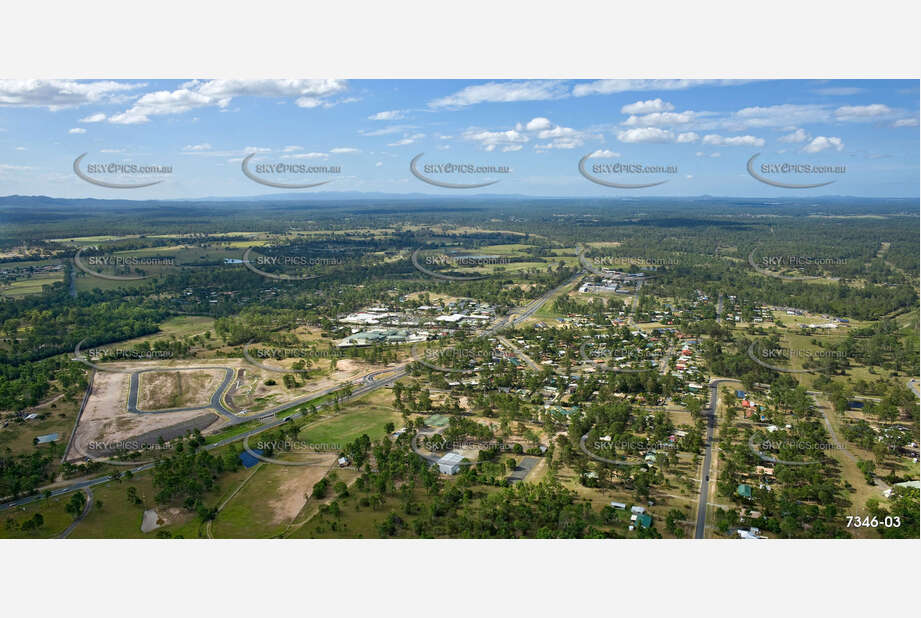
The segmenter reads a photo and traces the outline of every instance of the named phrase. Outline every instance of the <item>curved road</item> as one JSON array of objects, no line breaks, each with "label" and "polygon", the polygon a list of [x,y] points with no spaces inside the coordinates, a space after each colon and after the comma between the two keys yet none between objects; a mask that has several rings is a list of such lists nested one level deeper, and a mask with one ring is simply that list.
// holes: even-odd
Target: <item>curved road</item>
[{"label": "curved road", "polygon": [[[234,374],[234,368],[215,366],[203,366],[195,367],[154,368],[139,370],[131,373],[129,394],[127,406],[127,410],[132,413],[144,415],[151,414],[160,414],[204,410],[213,408],[220,414],[229,419],[231,423],[239,423],[245,421],[228,409],[223,404],[223,397],[233,380]],[[176,408],[152,411],[145,411],[137,408],[139,381],[139,374],[151,372],[187,371],[192,370],[225,370],[224,380],[212,394],[209,404],[200,406]]]}]

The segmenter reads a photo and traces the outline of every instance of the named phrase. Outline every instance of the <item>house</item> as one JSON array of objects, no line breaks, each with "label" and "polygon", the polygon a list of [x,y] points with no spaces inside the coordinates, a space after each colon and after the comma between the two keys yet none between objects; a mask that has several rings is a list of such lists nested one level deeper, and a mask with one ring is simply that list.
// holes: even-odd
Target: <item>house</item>
[{"label": "house", "polygon": [[631,513],[636,514],[641,514],[645,513],[645,508],[641,506],[631,506]]},{"label": "house", "polygon": [[56,433],[49,434],[43,435],[37,437],[36,440],[37,444],[41,444],[50,443],[58,440],[60,434]]},{"label": "house", "polygon": [[610,505],[612,507],[619,510],[625,510],[627,506],[623,503],[615,502],[611,502]]},{"label": "house", "polygon": [[345,467],[349,465],[349,461],[347,457],[343,456],[339,457],[337,462],[340,468],[341,467]]},{"label": "house", "polygon": [[750,485],[744,484],[739,484],[737,488],[737,494],[742,497],[748,499],[752,498],[752,489]]},{"label": "house", "polygon": [[461,454],[451,451],[440,458],[437,462],[439,468],[439,472],[443,474],[453,475],[459,472],[461,463],[464,458]]}]

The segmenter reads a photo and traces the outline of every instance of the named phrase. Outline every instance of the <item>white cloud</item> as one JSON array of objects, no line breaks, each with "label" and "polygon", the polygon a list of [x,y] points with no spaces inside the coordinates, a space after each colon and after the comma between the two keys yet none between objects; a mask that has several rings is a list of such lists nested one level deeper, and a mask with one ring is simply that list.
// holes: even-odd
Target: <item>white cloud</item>
[{"label": "white cloud", "polygon": [[388,146],[398,146],[409,145],[422,138],[426,135],[423,133],[416,133],[414,134],[407,134],[401,139],[395,142],[388,144]]},{"label": "white cloud", "polygon": [[519,144],[515,144],[513,145],[509,145],[502,148],[502,152],[512,152],[522,150],[523,146]]},{"label": "white cloud", "polygon": [[288,145],[283,148],[282,151],[287,153],[290,152],[294,152],[298,151],[303,150],[303,147],[295,145]]},{"label": "white cloud", "polygon": [[359,131],[359,134],[366,136],[381,136],[394,134],[417,128],[412,125],[391,125],[391,126],[369,131]]},{"label": "white cloud", "polygon": [[289,159],[328,159],[328,153],[318,152],[308,152],[306,153],[302,153],[283,155],[282,158]]},{"label": "white cloud", "polygon": [[621,113],[633,115],[636,114],[646,114],[656,112],[674,111],[674,106],[668,102],[664,102],[661,98],[657,98],[644,101],[637,101],[631,104],[625,105],[621,108]]},{"label": "white cloud", "polygon": [[404,118],[404,112],[400,110],[391,110],[379,112],[368,117],[368,119],[373,120],[398,120]]},{"label": "white cloud", "polygon": [[124,112],[109,117],[109,122],[120,124],[139,124],[148,122],[151,116],[178,114],[202,107],[215,107],[225,110],[234,97],[243,96],[270,97],[299,97],[294,101],[299,107],[313,107],[330,104],[327,98],[344,90],[347,86],[343,80],[294,80],[269,79],[265,80],[229,80],[191,81],[172,91],[158,91],[145,94],[136,101],[133,106]]},{"label": "white cloud", "polygon": [[202,144],[188,145],[184,146],[182,150],[189,152],[198,152],[211,150],[212,146],[208,143],[200,143]]},{"label": "white cloud", "polygon": [[72,128],[68,130],[69,135],[70,134],[84,134],[86,133],[86,129],[80,128]]},{"label": "white cloud", "polygon": [[678,143],[693,143],[699,140],[700,136],[694,132],[684,132],[686,133],[681,133],[677,136],[676,141]]},{"label": "white cloud", "polygon": [[786,143],[801,143],[806,141],[810,139],[810,135],[805,130],[801,128],[796,128],[793,132],[786,135],[780,137],[778,141]]},{"label": "white cloud", "polygon": [[811,142],[804,147],[802,151],[809,153],[816,153],[827,149],[832,148],[840,152],[844,147],[843,141],[837,137],[829,137],[819,136],[814,138]]},{"label": "white cloud", "polygon": [[695,156],[700,157],[705,157],[716,158],[720,157],[720,153],[718,152],[713,152],[709,154],[705,152],[699,151],[695,153]]},{"label": "white cloud", "polygon": [[622,123],[626,126],[667,126],[683,124],[687,124],[691,122],[695,119],[695,113],[689,111],[680,113],[670,112],[655,112],[640,116],[630,116],[627,120]]},{"label": "white cloud", "polygon": [[96,103],[111,102],[116,96],[145,86],[141,83],[120,83],[113,81],[40,80],[0,80],[0,107],[46,107],[50,111]]},{"label": "white cloud", "polygon": [[654,127],[646,127],[644,128],[637,128],[620,131],[617,136],[621,142],[630,143],[666,143],[674,141],[675,137],[673,132]]},{"label": "white cloud", "polygon": [[381,161],[377,161],[375,165],[377,167],[381,167],[383,166],[383,162]]},{"label": "white cloud", "polygon": [[104,121],[106,119],[106,115],[103,113],[97,113],[83,118],[78,121],[84,123],[95,123]]},{"label": "white cloud", "polygon": [[915,127],[919,126],[919,120],[916,118],[901,118],[903,119],[896,120],[893,125],[895,127]]},{"label": "white cloud", "polygon": [[759,147],[765,145],[765,140],[751,135],[736,136],[730,137],[725,137],[715,134],[709,134],[703,137],[702,143],[707,145],[728,146],[755,146]]},{"label": "white cloud", "polygon": [[338,147],[330,149],[331,154],[348,154],[361,152],[361,150],[356,148],[348,147]]},{"label": "white cloud", "polygon": [[542,117],[535,117],[522,128],[520,122],[516,127],[517,130],[538,131],[545,130],[551,128],[552,124],[549,119]]},{"label": "white cloud", "polygon": [[734,85],[748,83],[744,80],[716,80],[694,79],[606,79],[584,84],[578,84],[573,89],[572,94],[577,97],[600,94],[608,94],[632,91],[681,90],[697,86],[715,86]]},{"label": "white cloud", "polygon": [[785,127],[821,122],[828,122],[830,118],[829,110],[826,106],[809,104],[804,105],[782,104],[782,105],[746,107],[735,112],[722,122],[723,126],[730,130],[743,130],[748,128]]},{"label": "white cloud", "polygon": [[498,146],[506,147],[512,145],[519,145],[528,142],[530,138],[518,130],[496,131],[487,131],[471,129],[465,132],[462,137],[466,140],[476,142],[483,148],[488,151],[492,151]]},{"label": "white cloud", "polygon": [[606,149],[599,149],[590,154],[590,158],[619,158],[622,154]]},{"label": "white cloud", "polygon": [[568,96],[568,89],[563,82],[556,80],[533,80],[529,81],[505,82],[493,82],[465,87],[456,93],[430,101],[428,105],[433,108],[450,107],[454,108],[489,102],[511,102],[548,100],[562,98]]},{"label": "white cloud", "polygon": [[836,109],[834,113],[835,119],[843,121],[861,121],[872,120],[884,116],[888,116],[893,114],[895,110],[883,104],[872,104],[863,106],[843,106]]}]

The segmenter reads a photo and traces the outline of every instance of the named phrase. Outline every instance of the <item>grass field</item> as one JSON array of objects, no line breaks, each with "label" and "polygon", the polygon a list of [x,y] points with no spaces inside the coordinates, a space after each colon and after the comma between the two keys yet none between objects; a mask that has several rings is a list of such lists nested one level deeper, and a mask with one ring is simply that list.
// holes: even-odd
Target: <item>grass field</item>
[{"label": "grass field", "polygon": [[373,440],[379,439],[385,435],[385,425],[389,422],[393,422],[398,428],[401,424],[401,415],[390,407],[361,400],[345,407],[339,415],[313,423],[302,429],[299,435],[300,440],[313,443],[333,443],[344,444],[366,434]]},{"label": "grass field", "polygon": [[0,288],[0,295],[11,298],[21,298],[28,295],[39,294],[43,291],[43,286],[49,286],[64,280],[64,275],[63,271],[49,273],[41,273],[31,277],[14,281],[8,284],[3,284]]}]

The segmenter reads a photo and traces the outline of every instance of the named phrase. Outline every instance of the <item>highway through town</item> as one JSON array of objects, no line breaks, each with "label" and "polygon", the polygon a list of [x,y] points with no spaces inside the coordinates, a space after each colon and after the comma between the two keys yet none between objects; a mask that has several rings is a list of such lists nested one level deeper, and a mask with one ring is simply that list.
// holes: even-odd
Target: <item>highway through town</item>
[{"label": "highway through town", "polygon": [[702,410],[707,418],[707,426],[703,467],[701,474],[698,507],[695,535],[695,539],[703,539],[705,533],[709,488],[710,483],[709,479],[712,457],[712,447],[716,422],[716,411],[718,403],[718,388],[720,384],[728,382],[736,382],[736,380],[724,378],[718,378],[710,381],[709,386],[710,390],[708,406]]}]

